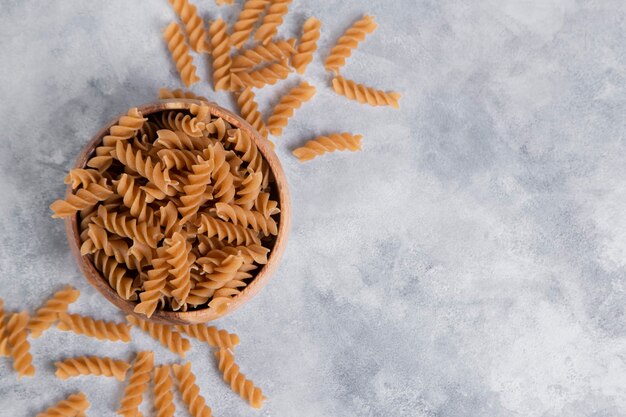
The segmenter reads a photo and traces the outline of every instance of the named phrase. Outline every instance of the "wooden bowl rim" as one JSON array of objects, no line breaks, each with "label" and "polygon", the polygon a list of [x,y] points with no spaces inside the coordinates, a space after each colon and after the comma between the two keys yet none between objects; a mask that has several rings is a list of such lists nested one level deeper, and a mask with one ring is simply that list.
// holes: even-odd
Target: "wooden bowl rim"
[{"label": "wooden bowl rim", "polygon": [[[263,265],[254,278],[231,302],[223,314],[218,315],[214,309],[206,308],[192,311],[180,312],[157,310],[149,319],[143,315],[134,312],[135,302],[126,300],[119,296],[100,272],[93,264],[89,256],[80,255],[80,238],[78,214],[65,219],[65,224],[67,239],[75,259],[88,282],[98,290],[106,299],[124,312],[145,320],[165,324],[190,324],[207,322],[228,315],[256,295],[267,283],[278,265],[286,246],[291,220],[290,195],[285,174],[278,158],[268,141],[261,134],[242,118],[212,102],[193,99],[166,99],[136,107],[145,116],[167,110],[188,110],[193,103],[208,106],[212,116],[220,117],[235,127],[241,129],[250,136],[267,162],[275,180],[281,210],[278,225],[278,231],[273,248],[270,253],[267,264]],[[122,114],[111,121],[98,132],[81,151],[73,168],[84,168],[87,161],[112,126],[118,122]],[[72,193],[71,185],[67,186],[66,197]]]}]

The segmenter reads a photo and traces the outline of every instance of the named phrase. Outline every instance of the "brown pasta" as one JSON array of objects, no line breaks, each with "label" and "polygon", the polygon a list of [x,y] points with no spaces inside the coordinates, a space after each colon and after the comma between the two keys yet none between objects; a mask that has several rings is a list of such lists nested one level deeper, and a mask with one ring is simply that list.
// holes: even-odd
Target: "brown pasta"
[{"label": "brown pasta", "polygon": [[187,184],[183,186],[183,192],[180,197],[181,205],[177,208],[182,217],[179,224],[185,224],[186,222],[194,219],[200,207],[205,201],[204,197],[208,187],[214,167],[212,160],[204,160],[200,159],[191,168],[192,173],[187,176]]},{"label": "brown pasta", "polygon": [[174,279],[169,282],[174,289],[171,291],[171,295],[181,303],[184,303],[190,291],[190,267],[193,262],[190,244],[186,240],[184,236],[180,233],[175,233],[171,239],[166,239],[165,243],[168,247],[166,250],[169,256],[166,260],[170,265],[170,273]]},{"label": "brown pasta", "polygon": [[129,323],[139,328],[150,335],[153,338],[158,341],[169,350],[179,355],[184,358],[186,353],[191,347],[189,340],[184,338],[176,331],[172,330],[171,326],[145,321],[130,315],[126,316],[126,318]]},{"label": "brown pasta", "polygon": [[141,301],[134,307],[134,312],[143,314],[150,318],[157,308],[165,293],[166,283],[169,276],[170,264],[166,261],[169,256],[164,247],[157,249],[157,258],[153,258],[153,268],[147,272],[147,278],[143,283],[143,290],[139,295]]},{"label": "brown pasta", "polygon": [[[105,252],[101,250],[97,250],[93,256],[94,264],[101,272],[110,285],[117,293],[121,297],[126,300],[137,300],[137,295],[136,293],[137,289],[133,278],[129,276],[126,269],[114,258],[110,256],[107,256]],[[125,253],[129,259],[137,259]],[[108,247],[114,247],[111,241]],[[136,263],[139,261],[131,261]]]},{"label": "brown pasta", "polygon": [[371,33],[377,28],[377,24],[374,21],[374,17],[366,15],[361,19],[354,23],[337,41],[336,45],[332,48],[330,53],[325,62],[325,68],[329,71],[333,71],[337,76],[339,73],[339,69],[344,66],[347,58],[351,56],[352,50],[356,48],[360,42],[364,40],[366,35]]},{"label": "brown pasta", "polygon": [[362,135],[353,135],[349,133],[336,133],[326,136],[321,136],[309,141],[302,147],[298,148],[293,151],[293,155],[297,157],[302,162],[308,161],[327,152],[333,152],[339,150],[344,150],[357,151],[361,149],[361,143]]},{"label": "brown pasta", "polygon": [[72,377],[76,377],[82,375],[88,375],[114,377],[118,380],[123,381],[127,372],[131,365],[126,361],[114,359],[108,357],[90,356],[80,356],[82,357],[69,358],[62,361],[55,362],[56,370],[55,374],[57,378],[65,380]]},{"label": "brown pasta", "polygon": [[188,362],[184,365],[172,364],[172,369],[177,380],[180,393],[184,402],[187,406],[190,413],[193,417],[212,417],[212,410],[206,404],[204,397],[199,392],[199,388],[195,383],[196,378],[191,369],[191,363]]},{"label": "brown pasta", "polygon": [[283,23],[283,17],[287,14],[289,5],[292,0],[270,0],[270,5],[265,16],[264,17],[261,24],[255,34],[254,39],[263,43],[267,45],[276,34],[279,26]]},{"label": "brown pasta", "polygon": [[289,119],[293,114],[295,110],[299,108],[305,102],[311,99],[316,94],[316,88],[305,81],[291,90],[284,96],[281,99],[276,106],[273,113],[268,120],[267,126],[271,134],[275,136],[280,136]]},{"label": "brown pasta", "polygon": [[298,45],[296,53],[291,57],[291,64],[298,74],[303,74],[308,66],[312,62],[313,54],[317,49],[317,42],[320,36],[321,27],[321,23],[316,17],[311,17],[304,22],[303,27],[303,32]]},{"label": "brown pasta", "polygon": [[27,312],[12,313],[7,324],[8,343],[10,347],[10,354],[13,359],[13,368],[18,374],[19,378],[26,376],[34,376],[35,372],[35,368],[32,364],[32,356],[30,352],[30,345],[27,339],[27,327],[29,320],[29,316]]},{"label": "brown pasta", "polygon": [[186,88],[200,80],[196,73],[196,68],[193,64],[193,59],[189,52],[189,48],[186,44],[182,31],[178,24],[173,22],[165,28],[163,35],[173,60],[180,75],[181,80]]},{"label": "brown pasta", "polygon": [[400,99],[400,94],[396,92],[387,92],[363,85],[347,79],[341,76],[336,76],[332,81],[334,91],[338,94],[363,104],[368,104],[372,106],[391,106],[394,108],[399,108],[398,100]]},{"label": "brown pasta", "polygon": [[210,51],[210,46],[206,41],[206,31],[203,23],[197,12],[196,6],[190,4],[188,0],[168,0],[177,14],[185,26],[185,30],[191,47],[195,52],[201,53]]},{"label": "brown pasta", "polygon": [[[172,99],[176,98],[191,99],[199,100],[207,102],[209,101],[206,97],[197,95],[190,91],[185,91],[181,89],[176,89],[172,90],[165,88],[160,88],[158,98],[161,99]],[[147,136],[153,137],[153,135],[149,135]]]},{"label": "brown pasta", "polygon": [[236,72],[250,70],[256,66],[265,63],[269,63],[273,61],[281,61],[290,58],[296,51],[295,46],[296,40],[292,38],[287,40],[278,40],[265,45],[261,44],[257,45],[253,48],[242,51],[232,59],[232,64],[231,71]]},{"label": "brown pasta", "polygon": [[208,326],[204,324],[191,324],[187,325],[177,325],[176,329],[190,336],[208,344],[213,347],[232,349],[241,342],[236,334],[232,334],[223,329],[219,329],[214,326]]},{"label": "brown pasta", "polygon": [[173,400],[172,387],[173,389],[173,380],[170,374],[170,366],[166,365],[155,367],[153,380],[154,398],[154,405],[157,411],[157,417],[173,417],[176,409]]},{"label": "brown pasta", "polygon": [[119,341],[130,342],[130,329],[128,325],[124,323],[118,323],[108,322],[101,320],[96,320],[90,317],[74,314],[60,313],[57,328],[63,331],[71,331],[75,333],[95,338],[99,340]]},{"label": "brown pasta", "polygon": [[253,230],[261,233],[266,236],[270,235],[276,235],[278,231],[276,222],[271,218],[266,218],[260,213],[256,211],[248,210],[236,205],[231,205],[224,203],[216,203],[216,214],[223,220],[232,222],[236,225],[239,224],[243,227],[249,227]]},{"label": "brown pasta", "polygon": [[91,183],[85,188],[81,188],[74,194],[69,195],[66,200],[58,200],[52,203],[50,207],[54,213],[52,217],[59,218],[68,217],[74,215],[79,211],[89,209],[95,206],[98,202],[103,201],[110,197],[113,193],[106,184],[106,180],[103,180],[99,183]]},{"label": "brown pasta", "polygon": [[8,356],[10,352],[9,351],[8,341],[7,326],[5,314],[4,309],[4,301],[0,298],[0,356]]},{"label": "brown pasta", "polygon": [[65,399],[60,401],[56,404],[45,411],[37,414],[37,417],[73,417],[84,416],[84,412],[90,407],[90,403],[84,393],[80,392],[71,395]]},{"label": "brown pasta", "polygon": [[213,83],[214,90],[228,90],[231,84],[230,75],[231,62],[230,51],[230,39],[226,31],[226,23],[221,19],[216,19],[210,26],[209,31],[212,47],[213,69]]},{"label": "brown pasta", "polygon": [[37,338],[55,322],[58,320],[58,314],[67,311],[69,305],[77,300],[80,294],[80,292],[68,284],[67,286],[53,295],[42,307],[38,309],[34,316],[30,320],[28,324],[28,328],[33,338]]},{"label": "brown pasta", "polygon": [[138,408],[142,401],[144,392],[147,390],[154,361],[154,353],[149,351],[138,352],[132,366],[132,372],[127,385],[119,408],[116,413],[125,417],[137,417],[142,416]]},{"label": "brown pasta", "polygon": [[268,131],[262,118],[261,114],[258,109],[258,105],[255,101],[255,96],[250,87],[248,87],[236,95],[237,103],[240,109],[242,117],[265,138],[267,139],[268,135]]},{"label": "brown pasta", "polygon": [[230,43],[237,49],[241,48],[248,39],[261,15],[269,2],[269,0],[246,0],[237,20],[233,26],[232,34],[230,37]]},{"label": "brown pasta", "polygon": [[278,62],[274,62],[267,66],[257,70],[251,71],[243,71],[230,74],[231,80],[231,88],[236,91],[250,87],[261,88],[267,85],[272,85],[279,81],[287,78],[291,71],[287,64],[286,59]]},{"label": "brown pasta", "polygon": [[198,233],[205,233],[210,238],[217,235],[218,240],[227,242],[228,243],[234,243],[238,245],[243,244],[248,245],[261,242],[258,235],[252,230],[209,216],[203,213],[198,220]]},{"label": "brown pasta", "polygon": [[223,376],[225,381],[230,385],[232,390],[237,393],[243,398],[248,401],[253,408],[260,408],[263,406],[263,402],[266,398],[263,394],[260,388],[256,387],[252,381],[245,378],[244,374],[240,373],[239,367],[234,361],[234,357],[227,349],[221,348],[214,354],[218,360],[218,367]]}]

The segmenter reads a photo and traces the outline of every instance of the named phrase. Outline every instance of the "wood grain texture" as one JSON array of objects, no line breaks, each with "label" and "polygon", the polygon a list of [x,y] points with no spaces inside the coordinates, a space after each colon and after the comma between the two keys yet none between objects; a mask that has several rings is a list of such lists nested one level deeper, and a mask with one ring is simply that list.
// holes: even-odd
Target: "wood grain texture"
[{"label": "wood grain texture", "polygon": [[[213,310],[207,308],[184,312],[178,312],[157,310],[149,320],[156,323],[169,324],[191,324],[208,322],[224,316],[235,310],[255,295],[266,285],[279,263],[285,248],[290,227],[291,213],[290,195],[285,174],[277,157],[270,145],[252,126],[238,116],[214,104],[191,99],[167,99],[137,107],[145,116],[166,110],[188,110],[193,103],[207,105],[212,115],[223,119],[233,126],[241,129],[250,136],[268,163],[275,182],[274,198],[278,198],[281,211],[278,215],[278,233],[269,246],[271,250],[267,264],[263,265],[254,278],[230,303],[224,314],[219,315]],[[87,280],[109,301],[126,313],[145,320],[145,316],[133,312],[135,302],[121,298],[96,268],[90,255],[84,256],[80,255],[80,243],[78,215],[66,218],[65,223],[67,238],[74,257]],[[111,126],[117,122],[119,116],[102,128],[85,147],[77,158],[74,168],[84,168],[87,161],[109,130]],[[72,193],[71,187],[67,187],[66,196]]]}]

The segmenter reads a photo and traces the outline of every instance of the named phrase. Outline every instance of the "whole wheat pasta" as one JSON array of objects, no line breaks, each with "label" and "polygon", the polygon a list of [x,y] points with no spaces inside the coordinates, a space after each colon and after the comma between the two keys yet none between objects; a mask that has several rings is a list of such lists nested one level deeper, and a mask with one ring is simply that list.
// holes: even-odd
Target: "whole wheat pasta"
[{"label": "whole wheat pasta", "polygon": [[197,95],[190,91],[185,91],[181,89],[176,89],[172,90],[165,88],[161,88],[158,95],[159,99],[170,99],[175,98],[194,99],[203,101],[208,102],[208,99],[205,97]]},{"label": "whole wheat pasta", "polygon": [[132,277],[128,275],[127,270],[114,258],[110,256],[107,256],[105,252],[101,250],[97,250],[94,254],[94,264],[102,273],[104,277],[112,288],[116,291],[119,296],[126,300],[136,300],[137,296],[136,292],[137,288]]},{"label": "whole wheat pasta", "polygon": [[185,30],[191,47],[197,53],[207,52],[211,49],[206,41],[206,31],[202,20],[199,16],[195,5],[190,4],[188,0],[169,0],[170,3],[175,11],[178,15],[185,26]]},{"label": "whole wheat pasta", "polygon": [[332,81],[334,91],[338,94],[359,102],[359,103],[368,104],[372,106],[384,106],[388,105],[394,108],[399,108],[398,100],[400,99],[400,94],[396,92],[387,92],[363,85],[347,79],[341,76],[336,76]]},{"label": "whole wheat pasta", "polygon": [[190,414],[194,417],[212,417],[212,410],[206,404],[204,397],[199,393],[200,389],[195,383],[196,378],[191,369],[191,363],[188,362],[184,365],[172,364],[172,369],[177,380],[180,393],[189,410]]},{"label": "whole wheat pasta", "polygon": [[255,386],[251,380],[246,379],[244,374],[240,373],[239,367],[234,361],[234,357],[227,349],[221,348],[214,354],[218,360],[218,367],[223,376],[225,381],[230,384],[232,390],[248,401],[253,408],[261,408],[266,397],[262,393],[261,389]]},{"label": "whole wheat pasta", "polygon": [[69,358],[62,361],[55,362],[56,371],[55,374],[57,378],[65,380],[72,377],[76,377],[82,375],[88,375],[114,377],[118,380],[123,381],[130,366],[128,362],[108,357],[92,356],[81,356],[79,357]]},{"label": "whole wheat pasta", "polygon": [[[132,278],[126,279],[126,271],[122,271],[121,264],[128,269],[139,270],[145,266],[146,262],[143,262],[135,253],[139,243],[135,242],[131,250],[124,238],[110,234],[102,227],[92,222],[88,226],[88,235],[81,246],[81,255],[94,254],[94,263],[108,279],[111,286],[118,291],[119,295],[126,299],[134,299],[134,286],[132,282]],[[101,258],[96,260],[97,255]]]},{"label": "whole wheat pasta", "polygon": [[227,246],[222,249],[225,252],[232,255],[237,255],[243,258],[244,263],[251,264],[255,262],[262,265],[267,263],[267,257],[270,250],[259,244],[251,244],[253,245],[239,246]]},{"label": "whole wheat pasta", "polygon": [[258,106],[255,100],[255,96],[250,87],[248,87],[235,96],[240,109],[241,115],[248,123],[260,133],[266,140],[268,136],[268,131],[262,118],[261,114],[258,109]]},{"label": "whole wheat pasta", "polygon": [[142,351],[138,352],[132,366],[132,373],[120,404],[120,408],[117,410],[117,414],[126,417],[138,417],[142,415],[138,408],[142,401],[144,392],[147,390],[154,361],[154,353],[150,351]]},{"label": "whole wheat pasta", "polygon": [[32,356],[30,353],[30,345],[27,339],[27,331],[26,327],[29,321],[29,316],[27,312],[12,313],[7,324],[8,342],[10,349],[10,354],[13,359],[13,368],[18,374],[19,378],[26,376],[34,376],[35,372],[35,368],[32,364]]},{"label": "whole wheat pasta", "polygon": [[263,233],[265,236],[278,234],[277,223],[271,218],[266,218],[260,213],[255,211],[247,210],[239,206],[226,204],[227,203],[216,203],[215,207],[217,215],[223,220],[232,222],[237,225],[238,223],[244,227],[249,227],[254,231]]},{"label": "whole wheat pasta", "polygon": [[235,346],[239,344],[240,340],[237,334],[227,332],[226,330],[216,328],[215,326],[208,326],[204,324],[191,324],[187,325],[176,325],[176,329],[190,336],[208,344],[213,347],[227,348],[232,350]]},{"label": "whole wheat pasta", "polygon": [[203,136],[203,131],[205,127],[205,122],[197,118],[180,112],[172,111],[162,112],[160,123],[166,128],[170,130],[183,132],[184,134],[194,138]]},{"label": "whole wheat pasta", "polygon": [[173,400],[172,387],[173,389],[173,380],[170,374],[170,366],[166,365],[155,367],[153,379],[154,399],[154,405],[157,412],[157,417],[173,417],[176,409]]},{"label": "whole wheat pasta", "polygon": [[147,278],[143,283],[143,291],[139,296],[141,301],[134,307],[134,312],[146,315],[148,318],[152,316],[162,298],[169,273],[170,266],[166,258],[170,256],[166,251],[165,247],[157,248],[157,257],[152,260],[153,268],[147,272]]},{"label": "whole wheat pasta", "polygon": [[230,54],[230,39],[226,31],[226,23],[221,19],[216,19],[209,27],[210,40],[212,45],[213,71],[213,82],[215,91],[224,90],[229,90],[231,81],[230,78],[231,59]]},{"label": "whole wheat pasta", "polygon": [[113,181],[117,194],[123,197],[123,205],[129,209],[131,216],[137,218],[139,222],[144,222],[154,214],[151,208],[149,208],[148,203],[151,203],[155,199],[152,195],[148,195],[140,186],[136,185],[134,178],[125,173],[120,176],[119,180],[115,180]]},{"label": "whole wheat pasta", "polygon": [[183,186],[183,192],[180,197],[181,205],[177,208],[182,217],[179,222],[183,224],[195,218],[197,212],[201,205],[205,202],[204,197],[207,187],[210,183],[212,173],[214,169],[213,161],[200,159],[197,163],[192,166],[191,172],[187,177],[188,183]]},{"label": "whole wheat pasta", "polygon": [[240,182],[239,188],[237,191],[237,198],[234,203],[248,209],[252,208],[257,197],[260,191],[263,178],[262,172],[257,172],[250,170],[249,174]]},{"label": "whole wheat pasta", "polygon": [[198,227],[198,233],[205,233],[209,238],[215,236],[220,240],[224,240],[228,243],[234,243],[238,245],[248,245],[261,242],[257,234],[251,230],[207,215],[207,214],[202,213],[197,221]]},{"label": "whole wheat pasta", "polygon": [[[177,130],[175,126],[170,126],[175,129],[161,129],[157,131],[157,138],[154,146],[158,148],[192,150],[205,148],[204,139],[205,138],[189,136],[181,130]],[[175,182],[173,178],[171,182]]]},{"label": "whole wheat pasta", "polygon": [[231,172],[230,167],[226,159],[227,155],[222,144],[218,142],[211,146],[210,146],[203,152],[203,157],[212,164],[212,168],[211,177],[213,189],[212,192],[213,199],[220,202],[232,202],[235,196],[234,177]]},{"label": "whole wheat pasta", "polygon": [[61,290],[55,293],[42,307],[38,309],[34,316],[30,320],[28,327],[33,338],[37,338],[57,320],[58,320],[58,314],[67,311],[69,305],[77,300],[80,294],[81,293],[70,285],[67,285]]},{"label": "whole wheat pasta", "polygon": [[85,335],[100,340],[121,341],[130,342],[130,329],[128,325],[124,323],[119,323],[107,322],[103,320],[96,320],[90,317],[76,314],[59,313],[59,322],[57,328],[63,331],[71,331],[77,334]]},{"label": "whole wheat pasta", "polygon": [[146,222],[144,223],[139,222],[131,216],[124,213],[110,212],[102,205],[98,207],[97,216],[93,221],[106,229],[110,232],[120,236],[129,238],[138,241],[151,247],[156,248],[158,240],[163,236],[159,228]]},{"label": "whole wheat pasta", "polygon": [[296,40],[293,38],[285,40],[279,40],[271,42],[266,45],[260,44],[252,48],[240,52],[232,61],[231,71],[236,72],[253,69],[257,65],[274,61],[281,61],[290,58],[296,51],[295,46]]},{"label": "whole wheat pasta", "polygon": [[352,50],[356,48],[360,42],[364,40],[366,35],[372,33],[377,27],[373,16],[365,15],[364,17],[353,24],[337,41],[336,45],[331,49],[330,53],[325,62],[325,68],[329,71],[333,71],[337,76],[339,73],[339,69],[344,66],[347,58],[351,56]]},{"label": "whole wheat pasta", "polygon": [[90,407],[90,403],[84,393],[80,392],[71,395],[65,399],[60,401],[56,404],[45,411],[38,414],[36,417],[73,417],[84,416],[84,412]]},{"label": "whole wheat pasta", "polygon": [[264,217],[268,218],[269,217],[280,212],[280,210],[278,207],[278,202],[270,199],[270,194],[266,192],[260,192],[254,204],[254,208],[258,211],[262,213]]},{"label": "whole wheat pasta", "polygon": [[7,329],[6,324],[7,326],[6,319],[4,309],[4,301],[0,298],[0,356],[8,356],[9,354],[8,338]]},{"label": "whole wheat pasta", "polygon": [[179,25],[172,21],[164,30],[163,35],[180,76],[182,82],[187,87],[199,81],[200,79],[196,73],[196,68],[193,64],[193,59],[189,53],[189,49],[185,42],[184,36]]},{"label": "whole wheat pasta", "polygon": [[130,315],[126,316],[126,318],[129,323],[141,329],[168,349],[184,358],[186,353],[191,347],[189,340],[183,337],[170,326],[146,321],[142,320]]},{"label": "whole wheat pasta", "polygon": [[243,71],[230,74],[231,78],[231,87],[234,91],[238,91],[247,87],[261,88],[267,85],[272,85],[279,81],[287,78],[291,71],[287,64],[286,59],[278,62],[274,62],[267,66],[253,71]]},{"label": "whole wheat pasta", "polygon": [[234,148],[235,150],[243,153],[241,159],[249,164],[249,167],[255,171],[259,171],[263,170],[264,164],[263,158],[256,145],[248,135],[240,129],[237,129],[233,135],[227,138],[227,142],[234,143]]},{"label": "whole wheat pasta", "polygon": [[237,21],[233,24],[232,34],[230,37],[230,41],[233,46],[238,49],[242,47],[244,43],[248,40],[256,24],[270,0],[247,0],[244,4],[243,8],[239,15]]},{"label": "whole wheat pasta", "polygon": [[74,194],[69,195],[66,200],[57,200],[50,205],[50,209],[54,211],[53,218],[62,218],[71,216],[76,214],[76,211],[88,209],[95,206],[99,202],[109,198],[113,193],[106,184],[106,180],[103,180],[99,183],[91,183],[85,188],[81,188]]},{"label": "whole wheat pasta", "polygon": [[82,185],[84,189],[92,183],[99,183],[103,180],[103,176],[98,170],[92,169],[83,169],[77,168],[71,170],[67,175],[64,180],[64,184],[71,184],[71,188],[74,190]]},{"label": "whole wheat pasta", "polygon": [[302,147],[298,148],[293,151],[293,155],[297,157],[302,162],[308,161],[316,157],[328,152],[340,151],[344,150],[357,151],[361,149],[361,143],[362,135],[353,135],[349,133],[334,133],[327,136],[321,136],[309,141]]},{"label": "whole wheat pasta", "polygon": [[303,74],[308,66],[312,62],[313,54],[317,49],[317,42],[320,36],[321,27],[321,23],[317,18],[311,17],[304,22],[302,31],[303,30],[296,53],[291,57],[291,64],[298,74]]},{"label": "whole wheat pasta", "polygon": [[283,23],[283,17],[287,14],[289,5],[292,0],[270,0],[270,5],[265,16],[264,17],[261,24],[255,34],[254,39],[263,43],[264,44],[268,44],[276,34],[279,26]]},{"label": "whole wheat pasta", "polygon": [[301,84],[291,90],[284,96],[280,100],[276,106],[273,113],[268,120],[267,126],[271,134],[275,136],[280,136],[284,127],[286,128],[289,118],[293,115],[294,111],[300,107],[305,102],[311,99],[316,94],[316,88],[304,81]]},{"label": "whole wheat pasta", "polygon": [[166,239],[165,243],[168,247],[165,251],[170,255],[165,259],[170,265],[170,273],[174,278],[169,282],[174,289],[171,292],[172,296],[179,300],[179,302],[184,303],[190,291],[190,269],[193,262],[191,258],[191,246],[186,240],[184,236],[180,233],[174,233],[171,239]]}]

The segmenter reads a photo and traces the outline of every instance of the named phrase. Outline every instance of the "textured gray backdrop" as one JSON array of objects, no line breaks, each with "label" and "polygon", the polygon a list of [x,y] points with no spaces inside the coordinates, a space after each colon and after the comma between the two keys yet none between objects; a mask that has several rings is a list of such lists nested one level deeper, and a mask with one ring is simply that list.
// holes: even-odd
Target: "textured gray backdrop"
[{"label": "textured gray backdrop", "polygon": [[[314,14],[324,22],[319,52],[304,78],[318,87],[318,95],[298,112],[276,144],[293,193],[293,229],[283,263],[268,287],[251,302],[218,324],[242,335],[237,353],[242,369],[262,387],[270,399],[262,412],[253,411],[221,382],[209,351],[196,343],[190,355],[203,392],[217,416],[626,416],[626,152],[626,1],[486,0],[296,1],[279,34],[293,36],[306,18]],[[48,205],[64,193],[63,177],[81,148],[102,124],[131,106],[153,101],[160,86],[180,86],[159,31],[175,17],[166,1],[10,1],[0,0],[0,294],[9,310],[33,309],[66,281],[84,292],[72,311],[121,320],[121,316],[85,282],[70,256],[61,221],[51,220]],[[52,329],[32,344],[37,378],[17,381],[8,359],[0,359],[0,416],[31,416],[77,389],[84,389],[93,404],[89,416],[112,416],[124,387],[116,381],[93,377],[60,382],[53,377],[53,360],[79,354],[101,354],[130,359],[138,349],[156,349],[158,363],[177,359],[138,331],[131,344],[103,343]],[[349,78],[403,93],[400,110],[362,106],[335,95],[321,63],[338,35],[363,13],[375,14],[380,27],[354,54],[343,71]],[[289,152],[313,135],[348,130],[365,134],[363,153],[336,154],[300,166]],[[267,116],[280,94],[299,81],[296,75],[260,93],[261,107]],[[240,6],[216,8],[211,0],[197,1],[205,18],[236,16]],[[202,83],[192,89],[232,108],[231,98]],[[200,73],[206,80],[206,64],[197,58]]]}]

